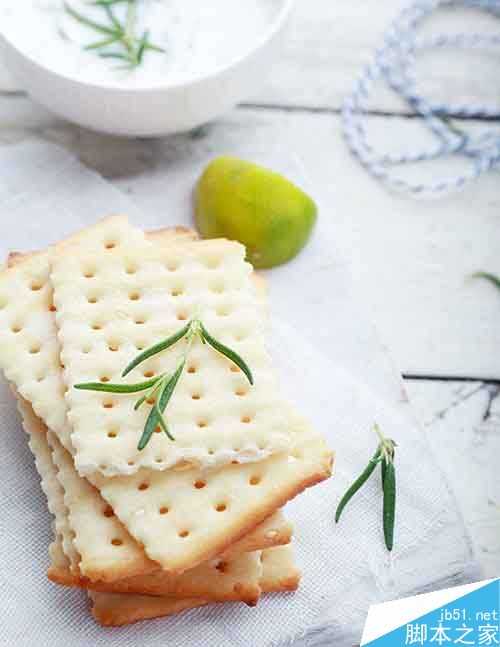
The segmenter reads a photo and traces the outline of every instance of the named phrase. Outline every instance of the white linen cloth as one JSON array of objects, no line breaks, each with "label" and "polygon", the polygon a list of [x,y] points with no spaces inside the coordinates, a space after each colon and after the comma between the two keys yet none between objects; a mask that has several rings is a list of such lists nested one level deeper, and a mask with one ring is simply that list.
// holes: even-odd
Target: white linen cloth
[{"label": "white linen cloth", "polygon": [[[290,396],[326,437],[336,452],[336,476],[304,494],[287,506],[287,513],[294,523],[297,560],[303,572],[303,583],[296,594],[266,596],[255,610],[238,604],[216,605],[176,616],[112,630],[100,628],[88,613],[89,602],[84,592],[58,587],[46,581],[47,547],[52,538],[49,516],[11,392],[5,383],[0,383],[0,645],[49,647],[165,647],[280,647],[286,645],[309,647],[342,647],[359,641],[368,604],[470,580],[477,575],[469,541],[456,502],[432,454],[425,434],[405,411],[407,405],[396,405],[399,385],[377,339],[356,301],[346,266],[332,242],[327,220],[321,220],[311,244],[297,261],[270,273],[273,318],[270,346],[276,360],[285,395]],[[40,248],[110,213],[127,213],[134,224],[152,227],[186,223],[186,214],[142,214],[127,197],[61,149],[49,144],[35,141],[0,149],[0,253]],[[389,559],[382,536],[380,478],[377,472],[346,509],[338,526],[334,522],[335,507],[345,488],[364,467],[378,442],[371,428],[376,420],[386,436],[394,438],[399,444],[396,456],[398,487],[395,548]],[[320,278],[318,270],[328,264],[327,280]]]}]

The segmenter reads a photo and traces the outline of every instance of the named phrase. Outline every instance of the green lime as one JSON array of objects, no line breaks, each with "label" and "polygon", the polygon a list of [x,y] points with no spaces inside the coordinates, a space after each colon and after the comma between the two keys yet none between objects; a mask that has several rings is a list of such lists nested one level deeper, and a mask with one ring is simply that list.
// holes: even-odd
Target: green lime
[{"label": "green lime", "polygon": [[248,260],[257,268],[269,268],[283,263],[293,258],[306,244],[316,220],[317,210],[315,203],[309,196],[283,176],[255,164],[232,157],[225,156],[214,159],[206,168],[198,182],[195,193],[195,213],[197,228],[204,238],[223,237],[238,241],[246,246]]}]

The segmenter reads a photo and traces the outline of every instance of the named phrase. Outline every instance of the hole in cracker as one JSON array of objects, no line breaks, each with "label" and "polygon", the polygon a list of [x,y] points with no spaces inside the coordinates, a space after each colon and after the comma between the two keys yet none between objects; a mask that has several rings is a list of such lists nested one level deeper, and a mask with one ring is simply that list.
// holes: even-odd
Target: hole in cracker
[{"label": "hole in cracker", "polygon": [[111,506],[109,505],[107,505],[104,510],[103,513],[104,516],[108,518],[110,518],[114,516],[114,512]]},{"label": "hole in cracker", "polygon": [[163,506],[159,508],[159,514],[162,515],[168,514],[169,510],[170,509],[166,506]]},{"label": "hole in cracker", "polygon": [[110,380],[111,379],[107,376],[105,375],[100,377],[100,382],[105,383],[109,382]]},{"label": "hole in cracker", "polygon": [[95,270],[91,269],[92,268],[88,268],[83,271],[83,277],[87,279],[91,279],[95,277]]},{"label": "hole in cracker", "polygon": [[57,311],[57,309],[55,305],[54,304],[50,304],[48,308],[50,312],[54,312],[53,313]]},{"label": "hole in cracker", "polygon": [[241,417],[241,422],[245,424],[248,424],[252,421],[252,417],[249,415],[245,415]]},{"label": "hole in cracker", "polygon": [[108,341],[108,347],[109,351],[113,352],[117,352],[118,351],[120,346],[118,342],[114,341],[110,341],[109,343]]},{"label": "hole in cracker", "polygon": [[149,379],[154,377],[155,376],[155,372],[151,370],[148,370],[143,373],[144,377]]},{"label": "hole in cracker", "polygon": [[45,374],[41,374],[36,377],[36,381],[39,383],[43,382],[46,377]]},{"label": "hole in cracker", "polygon": [[171,296],[173,297],[177,297],[183,295],[184,291],[180,288],[173,288],[170,292]]},{"label": "hole in cracker", "polygon": [[117,242],[113,240],[110,240],[105,242],[104,247],[107,250],[109,250],[113,249],[117,246]]},{"label": "hole in cracker", "polygon": [[111,544],[114,546],[118,546],[116,547],[123,545],[123,541],[121,539],[117,538],[113,538],[111,541]]},{"label": "hole in cracker", "polygon": [[190,534],[191,533],[187,530],[183,530],[179,532],[178,535],[181,538],[187,538]]},{"label": "hole in cracker", "polygon": [[43,285],[42,283],[37,281],[33,281],[30,285],[30,289],[33,291],[38,291],[42,289]]},{"label": "hole in cracker", "polygon": [[162,433],[162,430],[160,426],[157,426],[155,429],[155,433],[160,434],[158,433]]},{"label": "hole in cracker", "polygon": [[260,484],[262,479],[260,475],[252,475],[249,480],[249,484],[253,486]]},{"label": "hole in cracker", "polygon": [[145,482],[143,482],[138,486],[138,490],[140,491],[144,491],[148,489],[149,487],[149,483]]},{"label": "hole in cracker", "polygon": [[40,353],[41,348],[37,343],[36,345],[32,345],[29,349],[29,353],[32,354],[36,354]]},{"label": "hole in cracker", "polygon": [[235,395],[239,397],[243,397],[247,395],[248,393],[248,389],[244,387],[239,387],[234,391]]},{"label": "hole in cracker", "polygon": [[200,480],[195,481],[194,486],[197,489],[203,489],[207,485],[206,481],[200,479]]},{"label": "hole in cracker", "polygon": [[201,394],[196,392],[191,395],[192,400],[194,400],[196,401],[201,399]]},{"label": "hole in cracker", "polygon": [[22,331],[22,327],[21,324],[17,323],[16,323],[11,326],[11,331],[15,334],[17,334],[21,332]]},{"label": "hole in cracker", "polygon": [[186,312],[184,311],[182,311],[177,313],[177,320],[182,321],[186,321],[188,318],[188,316]]},{"label": "hole in cracker", "polygon": [[90,353],[92,349],[91,346],[86,346],[82,347],[82,353],[84,354],[88,354]]},{"label": "hole in cracker", "polygon": [[87,302],[90,304],[95,304],[99,301],[98,300],[97,296],[93,295],[91,295],[87,297]]},{"label": "hole in cracker", "polygon": [[234,364],[231,364],[230,369],[231,372],[236,373],[240,372],[240,371],[239,367]]},{"label": "hole in cracker", "polygon": [[223,574],[227,573],[229,569],[229,563],[225,561],[221,561],[216,564],[215,569],[221,573]]},{"label": "hole in cracker", "polygon": [[134,319],[135,324],[140,325],[142,325],[146,323],[146,318],[144,317],[138,317]]},{"label": "hole in cracker", "polygon": [[136,301],[140,300],[140,293],[138,292],[131,292],[129,295],[129,299],[132,301]]},{"label": "hole in cracker", "polygon": [[135,345],[137,350],[140,351],[144,350],[146,347],[146,343],[144,342],[137,342]]},{"label": "hole in cracker", "polygon": [[208,454],[210,455],[214,455],[215,454],[215,450],[213,448],[209,448],[208,450]]},{"label": "hole in cracker", "polygon": [[218,512],[223,512],[227,510],[227,505],[224,503],[220,503],[215,506],[215,510]]},{"label": "hole in cracker", "polygon": [[191,365],[187,368],[187,372],[190,374],[195,374],[197,371],[197,367],[195,365]]},{"label": "hole in cracker", "polygon": [[114,406],[114,402],[111,400],[104,400],[102,406],[106,409],[112,409]]},{"label": "hole in cracker", "polygon": [[131,460],[129,460],[128,462],[127,460],[127,465],[129,466],[133,466],[135,465],[135,461]]},{"label": "hole in cracker", "polygon": [[92,330],[98,331],[102,329],[102,324],[98,322],[93,322],[91,326]]},{"label": "hole in cracker", "polygon": [[155,457],[155,462],[159,464],[164,462],[162,457],[157,457],[156,459]]},{"label": "hole in cracker", "polygon": [[146,399],[146,403],[150,405],[154,405],[156,400],[155,399],[154,397],[151,397]]},{"label": "hole in cracker", "polygon": [[208,426],[208,422],[206,419],[202,418],[202,419],[197,420],[197,426],[200,428],[205,428]]},{"label": "hole in cracker", "polygon": [[118,435],[117,431],[113,429],[111,430],[109,430],[107,434],[108,438],[112,438],[113,439],[117,437]]},{"label": "hole in cracker", "polygon": [[125,272],[130,275],[132,275],[136,273],[137,271],[137,267],[136,265],[132,263],[128,263],[125,267]]},{"label": "hole in cracker", "polygon": [[173,259],[171,260],[166,262],[166,268],[169,272],[173,272],[177,271],[180,265],[178,261]]}]

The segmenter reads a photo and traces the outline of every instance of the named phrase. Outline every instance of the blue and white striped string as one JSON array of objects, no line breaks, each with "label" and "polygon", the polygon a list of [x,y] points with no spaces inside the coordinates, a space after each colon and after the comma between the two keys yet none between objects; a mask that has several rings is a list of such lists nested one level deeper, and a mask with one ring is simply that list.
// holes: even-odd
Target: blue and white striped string
[{"label": "blue and white striped string", "polygon": [[[478,134],[472,135],[460,126],[460,131],[449,121],[451,117],[500,119],[500,106],[487,106],[471,104],[450,104],[443,102],[434,102],[418,93],[413,69],[418,54],[424,50],[450,48],[471,49],[500,48],[500,33],[491,35],[475,33],[464,33],[418,38],[418,31],[424,21],[438,9],[460,7],[482,10],[495,18],[500,18],[500,0],[417,0],[404,9],[386,32],[382,46],[376,50],[373,61],[365,67],[350,96],[345,100],[342,111],[342,122],[344,136],[352,153],[372,176],[382,182],[391,189],[415,195],[437,196],[457,190],[491,170],[500,168],[500,133],[489,128]],[[405,101],[411,111],[420,117],[434,136],[435,142],[430,147],[396,154],[380,152],[370,144],[365,127],[367,102],[377,83],[384,83]],[[459,175],[447,177],[431,182],[412,182],[399,175],[396,168],[406,164],[442,159],[450,156],[460,156],[464,162],[464,169]]]}]

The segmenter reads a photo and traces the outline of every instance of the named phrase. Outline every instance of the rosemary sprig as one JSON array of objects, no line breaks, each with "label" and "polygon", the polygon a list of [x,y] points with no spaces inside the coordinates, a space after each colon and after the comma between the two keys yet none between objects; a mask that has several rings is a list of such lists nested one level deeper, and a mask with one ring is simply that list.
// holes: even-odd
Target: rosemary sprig
[{"label": "rosemary sprig", "polygon": [[122,373],[123,378],[135,368],[148,359],[168,349],[185,338],[187,342],[184,351],[175,371],[172,375],[164,373],[154,378],[134,384],[125,384],[94,382],[73,385],[75,389],[109,393],[124,394],[136,393],[146,391],[137,401],[134,406],[134,410],[138,410],[145,402],[152,401],[152,407],[147,419],[144,429],[138,444],[138,451],[144,450],[158,425],[171,441],[175,441],[164,418],[164,414],[184,370],[190,349],[195,338],[199,338],[203,343],[207,343],[215,350],[224,356],[240,368],[252,386],[254,382],[253,375],[247,364],[240,355],[213,337],[199,319],[195,318],[181,329],[166,339],[143,351],[129,363]]},{"label": "rosemary sprig", "polygon": [[[150,40],[148,29],[140,36],[136,34],[137,29],[136,8],[138,0],[95,0],[89,4],[102,8],[108,23],[105,24],[92,19],[76,10],[67,2],[63,3],[66,13],[79,23],[100,34],[104,34],[107,37],[87,45],[83,49],[90,51],[97,51],[101,58],[117,59],[123,61],[127,69],[134,69],[142,63],[146,51],[153,51],[159,53],[165,53],[164,49],[154,44]],[[126,4],[126,15],[123,24],[118,18],[112,8],[119,4]],[[107,49],[113,45],[119,47],[118,51]]]},{"label": "rosemary sprig", "polygon": [[369,478],[379,463],[381,466],[381,475],[383,495],[383,526],[385,543],[388,550],[392,551],[393,546],[395,517],[396,495],[396,479],[394,461],[396,443],[391,439],[385,438],[376,423],[373,428],[379,438],[379,443],[376,451],[370,460],[366,468],[345,493],[338,505],[335,516],[335,522],[338,523],[343,510],[347,504]]}]

